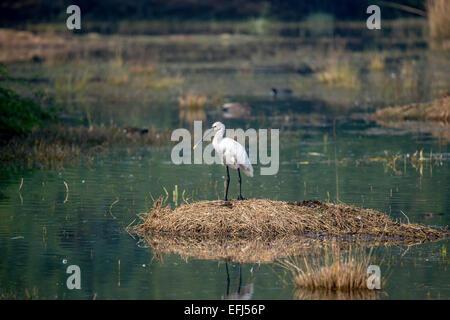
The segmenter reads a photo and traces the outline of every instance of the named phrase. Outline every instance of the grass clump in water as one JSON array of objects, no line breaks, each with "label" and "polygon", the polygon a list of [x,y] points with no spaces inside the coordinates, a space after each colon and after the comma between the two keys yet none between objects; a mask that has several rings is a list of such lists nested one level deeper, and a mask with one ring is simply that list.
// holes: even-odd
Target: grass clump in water
[{"label": "grass clump in water", "polygon": [[341,254],[338,249],[333,249],[332,252],[322,257],[309,258],[305,257],[300,261],[286,259],[279,263],[284,267],[290,271],[294,276],[294,282],[297,288],[316,289],[320,289],[336,291],[348,291],[364,289],[368,289],[367,284],[367,269],[370,263],[369,256],[357,255],[351,251],[346,254]]},{"label": "grass clump in water", "polygon": [[320,83],[326,84],[333,87],[340,87],[348,89],[357,89],[359,85],[357,70],[351,66],[348,60],[337,59],[336,57],[331,57],[326,64],[325,69],[317,74],[317,78]]},{"label": "grass clump in water", "polygon": [[323,254],[314,254],[300,258],[299,256],[284,259],[277,261],[279,265],[291,274],[295,287],[295,296],[299,298],[312,297],[318,298],[351,299],[357,298],[364,299],[375,299],[377,295],[376,289],[381,289],[385,284],[385,278],[377,279],[368,273],[368,268],[370,264],[372,249],[367,255],[365,249],[361,249],[355,250],[351,248],[347,250],[342,250],[338,244],[332,242],[331,246],[325,247]]},{"label": "grass clump in water", "polygon": [[180,108],[195,109],[203,109],[205,106],[208,100],[206,96],[199,94],[191,93],[189,93],[185,96],[180,96],[178,99]]},{"label": "grass clump in water", "polygon": [[443,122],[447,123],[450,122],[450,94],[444,97],[427,103],[414,103],[406,105],[390,107],[377,110],[373,116],[375,120],[400,121],[414,120],[416,121]]},{"label": "grass clump in water", "polygon": [[385,58],[381,53],[375,53],[377,54],[373,54],[370,58],[369,69],[372,71],[381,71],[385,70],[386,67]]}]

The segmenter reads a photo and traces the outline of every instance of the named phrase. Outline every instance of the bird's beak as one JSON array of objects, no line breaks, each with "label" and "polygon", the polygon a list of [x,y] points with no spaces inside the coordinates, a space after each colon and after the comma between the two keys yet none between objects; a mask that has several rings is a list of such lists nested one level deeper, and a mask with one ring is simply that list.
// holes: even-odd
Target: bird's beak
[{"label": "bird's beak", "polygon": [[193,146],[193,150],[195,150],[196,147],[211,133],[214,129],[215,128],[210,128],[198,142]]}]

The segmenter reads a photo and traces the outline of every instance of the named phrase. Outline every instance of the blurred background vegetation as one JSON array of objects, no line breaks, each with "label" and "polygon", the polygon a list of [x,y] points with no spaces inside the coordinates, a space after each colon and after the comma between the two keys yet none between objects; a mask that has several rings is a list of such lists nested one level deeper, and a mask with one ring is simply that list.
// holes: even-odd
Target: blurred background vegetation
[{"label": "blurred background vegetation", "polygon": [[[144,20],[148,19],[191,20],[238,20],[262,17],[278,20],[289,21],[296,21],[304,19],[313,13],[322,12],[336,17],[340,20],[357,20],[366,19],[366,9],[369,5],[376,4],[383,1],[371,0],[347,0],[333,1],[323,0],[309,1],[287,0],[283,1],[273,0],[154,0],[132,0],[128,1],[114,0],[101,0],[97,1],[81,0],[76,1],[68,0],[4,0],[0,5],[0,26],[17,26],[25,23],[52,22],[66,20],[65,9],[72,4],[76,4],[82,8],[83,18],[89,21]],[[425,11],[426,0],[403,0],[400,4]],[[391,10],[383,14],[383,19],[393,19],[408,16],[408,12],[401,10]]]}]

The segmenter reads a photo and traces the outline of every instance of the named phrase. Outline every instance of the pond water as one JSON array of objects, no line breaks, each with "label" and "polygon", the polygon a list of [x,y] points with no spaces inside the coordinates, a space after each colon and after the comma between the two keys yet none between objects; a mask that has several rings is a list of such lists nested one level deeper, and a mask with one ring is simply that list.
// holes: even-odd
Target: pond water
[{"label": "pond water", "polygon": [[[132,89],[136,96],[126,92],[128,86],[98,88],[98,82],[69,100],[72,105],[82,104],[92,111],[93,122],[156,127],[170,129],[185,127],[192,131],[192,119],[205,120],[204,128],[217,120],[223,121],[229,128],[280,128],[280,165],[278,173],[272,176],[261,176],[257,164],[254,178],[243,177],[243,195],[248,198],[263,198],[292,201],[311,199],[346,203],[379,210],[396,219],[434,226],[444,226],[450,223],[450,178],[448,145],[428,133],[384,128],[355,114],[372,110],[377,106],[427,100],[449,85],[449,63],[438,64],[427,50],[421,49],[411,57],[414,83],[400,85],[394,77],[406,72],[396,61],[381,73],[366,73],[362,68],[357,75],[364,85],[356,91],[315,86],[311,76],[270,69],[249,75],[233,72],[207,71],[184,75],[184,86],[222,95],[218,101],[251,102],[253,112],[251,119],[226,119],[219,108],[210,108],[195,114],[181,116],[177,106],[178,89],[147,94],[144,89]],[[237,290],[240,268],[243,288],[252,288],[251,299],[294,299],[294,288],[276,264],[228,264],[231,285],[227,288],[226,264],[218,261],[192,258],[187,260],[175,254],[155,255],[151,248],[143,248],[124,230],[140,213],[149,211],[155,197],[168,194],[168,203],[174,206],[172,192],[177,187],[179,195],[192,201],[222,198],[226,170],[221,165],[173,165],[170,156],[174,142],[160,147],[146,146],[136,149],[119,148],[113,152],[97,156],[91,164],[59,168],[25,169],[3,166],[0,171],[0,292],[13,297],[24,297],[26,292],[36,299],[220,299]],[[379,299],[450,299],[450,274],[447,269],[447,249],[449,240],[409,247],[401,246],[376,248],[374,255],[385,258],[380,265],[382,277],[386,277],[386,285]],[[58,64],[44,66],[28,63],[17,63],[10,69],[16,74],[57,73]],[[79,265],[81,272],[81,290],[69,290],[66,285],[68,265]],[[296,88],[293,96],[275,99],[269,94],[271,86]],[[237,172],[231,171],[230,197],[237,198]],[[432,161],[414,161],[414,153],[423,149],[423,157]],[[92,73],[100,72],[97,65],[91,65]],[[170,62],[165,66],[171,75]]]},{"label": "pond water", "polygon": [[[174,254],[165,256],[160,260],[154,259],[151,248],[138,248],[135,241],[124,229],[138,214],[149,210],[154,196],[165,195],[164,187],[171,194],[176,185],[180,194],[186,189],[185,197],[197,200],[222,198],[225,169],[219,165],[190,165],[174,166],[170,161],[170,147],[156,149],[146,148],[136,153],[120,152],[113,157],[98,159],[88,169],[85,165],[57,170],[1,170],[0,227],[0,280],[3,290],[14,289],[20,294],[26,289],[38,288],[38,298],[125,299],[219,299],[226,294],[226,276],[225,265],[216,261],[191,259],[187,261]],[[336,173],[333,136],[329,128],[309,130],[304,128],[300,137],[279,138],[284,142],[280,151],[280,168],[277,175],[267,176],[244,177],[243,192],[247,198],[260,197],[282,200],[318,199],[336,201],[336,196],[343,202],[380,210],[406,223],[404,212],[410,221],[440,226],[449,225],[450,190],[449,157],[433,140],[418,142],[418,137],[410,135],[393,136],[388,134],[369,135],[360,132],[369,129],[359,123],[347,122],[336,126],[336,155],[339,160]],[[378,248],[375,253],[394,259],[389,264],[389,276],[385,290],[389,294],[383,298],[450,298],[450,282],[445,251],[449,241],[442,241],[413,247]],[[292,287],[286,286],[278,268],[270,264],[242,264],[242,285],[254,283],[254,299],[292,299]],[[366,161],[392,154],[412,154],[418,146],[437,154],[441,151],[442,160],[427,163],[423,169],[413,167],[410,161],[398,161],[395,169],[382,161]],[[82,289],[69,291],[66,286],[66,267],[72,264],[80,266],[82,273]],[[238,266],[230,264],[231,290],[237,290]],[[237,197],[237,174],[232,172],[230,196]],[[69,193],[65,189],[64,181],[68,183]],[[23,176],[23,187],[18,191]]]}]

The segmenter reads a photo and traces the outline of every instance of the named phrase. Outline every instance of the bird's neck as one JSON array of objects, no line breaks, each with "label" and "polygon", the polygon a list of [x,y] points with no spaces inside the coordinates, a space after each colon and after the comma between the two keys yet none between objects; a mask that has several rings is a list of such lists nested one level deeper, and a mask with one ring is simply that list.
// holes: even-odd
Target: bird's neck
[{"label": "bird's neck", "polygon": [[213,141],[213,144],[218,144],[222,139],[224,135],[224,131],[225,130],[221,129],[215,134]]}]

